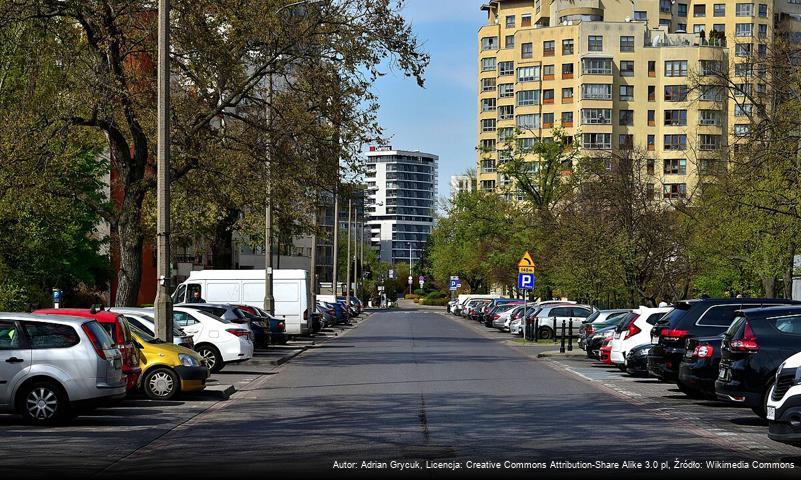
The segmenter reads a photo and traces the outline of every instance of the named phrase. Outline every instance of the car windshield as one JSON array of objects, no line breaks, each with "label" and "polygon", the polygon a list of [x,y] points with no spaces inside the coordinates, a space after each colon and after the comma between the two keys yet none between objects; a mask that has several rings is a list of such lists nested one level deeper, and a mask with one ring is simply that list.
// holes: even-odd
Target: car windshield
[{"label": "car windshield", "polygon": [[206,310],[201,309],[200,312],[210,318],[225,324],[232,323],[232,322],[214,314]]},{"label": "car windshield", "polygon": [[666,325],[670,328],[675,328],[688,312],[690,308],[682,308],[679,305],[663,317],[657,322],[660,325]]},{"label": "car windshield", "polygon": [[595,321],[601,314],[601,312],[599,311],[597,311],[593,313],[588,317],[584,320],[584,323],[591,323]]},{"label": "car windshield", "polygon": [[130,327],[131,332],[137,336],[141,340],[147,343],[152,344],[162,344],[166,342],[154,337],[140,329],[132,325]]}]

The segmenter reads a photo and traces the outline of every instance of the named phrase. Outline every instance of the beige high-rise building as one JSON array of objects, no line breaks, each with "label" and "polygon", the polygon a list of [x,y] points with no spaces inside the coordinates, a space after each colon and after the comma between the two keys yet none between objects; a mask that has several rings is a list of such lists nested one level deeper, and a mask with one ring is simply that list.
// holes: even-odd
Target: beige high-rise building
[{"label": "beige high-rise building", "polygon": [[648,151],[647,174],[652,176],[655,197],[669,199],[687,196],[699,183],[699,178],[719,167],[721,153],[749,129],[748,102],[720,88],[693,88],[703,83],[705,73],[726,66],[744,91],[765,92],[766,86],[748,65],[767,51],[775,30],[801,32],[801,0],[765,0],[753,3],[716,0],[494,0],[481,7],[488,13],[488,23],[479,30],[478,133],[480,151],[477,166],[478,185],[481,190],[502,189],[509,182],[496,170],[503,159],[503,140],[520,127],[519,143],[523,145],[551,137],[553,127],[562,127],[584,151],[609,151],[630,145]]}]

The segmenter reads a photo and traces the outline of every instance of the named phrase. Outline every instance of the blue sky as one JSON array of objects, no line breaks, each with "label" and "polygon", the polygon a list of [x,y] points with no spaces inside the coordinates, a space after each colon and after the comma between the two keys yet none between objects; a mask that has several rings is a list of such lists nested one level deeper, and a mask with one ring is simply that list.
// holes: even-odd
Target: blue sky
[{"label": "blue sky", "polygon": [[411,24],[422,48],[431,55],[431,62],[427,72],[425,89],[421,89],[413,80],[391,71],[374,85],[381,104],[379,119],[391,146],[398,149],[417,150],[439,155],[439,196],[449,196],[450,177],[475,167],[476,124],[477,30],[486,22],[485,13],[480,10],[483,0],[407,0],[402,13]]}]

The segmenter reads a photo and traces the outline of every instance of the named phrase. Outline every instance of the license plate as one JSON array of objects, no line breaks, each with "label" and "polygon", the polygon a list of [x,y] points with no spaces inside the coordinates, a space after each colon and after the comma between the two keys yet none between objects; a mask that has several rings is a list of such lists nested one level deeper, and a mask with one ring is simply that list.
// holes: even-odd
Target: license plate
[{"label": "license plate", "polygon": [[731,377],[731,372],[729,369],[725,368],[720,368],[718,378],[722,381],[729,381]]},{"label": "license plate", "polygon": [[651,344],[654,345],[658,344],[658,337],[651,337]]},{"label": "license plate", "polygon": [[775,407],[772,407],[768,406],[767,409],[767,419],[773,421],[775,420],[776,412],[776,411]]}]

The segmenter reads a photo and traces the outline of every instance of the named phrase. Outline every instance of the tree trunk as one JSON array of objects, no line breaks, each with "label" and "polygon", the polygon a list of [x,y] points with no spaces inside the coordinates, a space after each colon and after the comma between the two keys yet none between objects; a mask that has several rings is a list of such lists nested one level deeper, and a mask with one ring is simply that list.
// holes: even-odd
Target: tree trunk
[{"label": "tree trunk", "polygon": [[775,298],[776,277],[764,277],[762,280],[764,295],[767,298]]},{"label": "tree trunk", "polygon": [[119,264],[117,288],[114,305],[118,307],[133,307],[138,306],[138,297],[142,276],[142,268],[144,236],[141,227],[138,206],[132,211],[124,207],[117,229],[117,240],[119,256]]},{"label": "tree trunk", "polygon": [[785,261],[783,276],[783,281],[784,299],[791,299],[793,291],[793,277],[795,261],[795,254],[796,252],[795,245],[790,245],[788,248],[787,257]]}]

